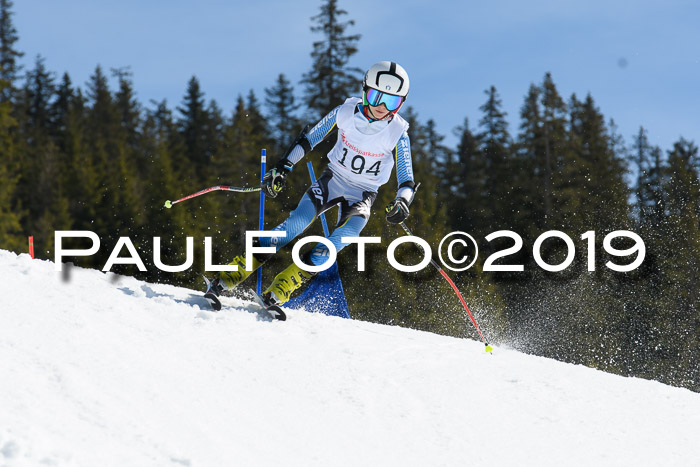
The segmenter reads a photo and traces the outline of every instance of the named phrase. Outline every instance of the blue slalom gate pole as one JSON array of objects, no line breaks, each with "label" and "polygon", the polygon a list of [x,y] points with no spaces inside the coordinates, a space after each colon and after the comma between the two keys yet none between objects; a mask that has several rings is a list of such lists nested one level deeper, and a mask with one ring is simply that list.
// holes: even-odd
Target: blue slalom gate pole
[{"label": "blue slalom gate pole", "polygon": [[[264,219],[265,197],[264,193],[261,189],[260,196],[260,202],[259,225],[259,229],[260,231],[264,230]],[[261,158],[261,171],[260,182],[262,187],[263,178],[266,171],[266,149],[262,149]],[[262,279],[262,267],[259,267],[257,273],[257,285],[256,290],[258,295],[262,294],[261,293]]]}]

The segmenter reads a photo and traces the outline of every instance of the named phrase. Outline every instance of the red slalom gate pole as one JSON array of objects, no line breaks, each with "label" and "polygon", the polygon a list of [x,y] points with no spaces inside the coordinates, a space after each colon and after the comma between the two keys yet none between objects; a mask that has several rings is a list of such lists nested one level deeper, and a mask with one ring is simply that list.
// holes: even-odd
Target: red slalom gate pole
[{"label": "red slalom gate pole", "polygon": [[[454,283],[444,270],[431,258],[430,262],[432,266],[436,268],[441,275],[447,280],[458,297],[463,307],[467,313],[470,319],[485,345],[486,349],[485,350],[490,353],[493,349],[485,338],[476,321],[468,307],[462,295]],[[404,222],[401,222],[400,225],[407,235],[414,236],[410,229],[406,226]],[[422,250],[422,246],[418,245]]]},{"label": "red slalom gate pole", "polygon": [[35,258],[34,249],[34,238],[33,236],[29,236],[28,238],[29,244],[29,253],[31,258],[33,259]]},{"label": "red slalom gate pole", "polygon": [[444,270],[438,266],[438,270],[442,276],[446,279],[453,289],[457,295],[461,303],[468,314],[472,322],[480,336],[482,340],[488,348],[489,345],[484,336],[482,332],[477,324],[464,299],[462,295],[454,283]]}]

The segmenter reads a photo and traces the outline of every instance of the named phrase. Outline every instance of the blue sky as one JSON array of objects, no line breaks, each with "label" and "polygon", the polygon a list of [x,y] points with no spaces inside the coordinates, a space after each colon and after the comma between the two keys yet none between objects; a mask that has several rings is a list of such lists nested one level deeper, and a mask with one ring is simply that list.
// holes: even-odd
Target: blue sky
[{"label": "blue sky", "polygon": [[[429,2],[422,1],[380,2],[373,0],[339,0],[339,4],[356,23],[347,32],[361,34],[359,49],[350,64],[364,69],[379,60],[395,60],[405,67],[411,78],[410,102],[423,122],[432,117],[449,145],[457,144],[452,130],[468,116],[471,127],[476,127],[487,87],[496,86],[508,115],[511,134],[518,132],[520,106],[531,83],[539,84],[548,71],[565,100],[575,92],[580,99],[590,92],[607,119],[614,118],[628,145],[641,124],[648,129],[651,143],[668,150],[681,135],[700,144],[700,1],[540,1],[497,0],[489,2],[461,1]],[[38,53],[45,58],[48,69],[60,75],[66,70],[82,88],[99,63],[105,69],[130,66],[139,102],[167,99],[171,109],[180,104],[189,78],[196,74],[208,99],[214,99],[230,115],[237,95],[254,90],[260,100],[279,74],[283,72],[301,94],[299,79],[310,68],[312,43],[321,37],[310,32],[311,18],[318,13],[321,0],[243,2],[235,0],[123,0],[118,2],[97,0],[14,0],[14,22],[20,38],[17,47],[25,53],[22,63],[31,68]]]}]

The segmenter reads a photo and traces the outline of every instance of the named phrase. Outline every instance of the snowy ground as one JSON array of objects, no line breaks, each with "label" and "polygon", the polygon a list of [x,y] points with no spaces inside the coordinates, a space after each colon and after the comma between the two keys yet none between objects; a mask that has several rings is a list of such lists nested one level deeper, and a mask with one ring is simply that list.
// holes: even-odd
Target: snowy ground
[{"label": "snowy ground", "polygon": [[496,348],[492,355],[485,354],[483,344],[404,329],[292,311],[287,322],[271,321],[245,302],[229,299],[223,303],[232,307],[218,313],[209,312],[196,291],[147,283],[90,270],[73,269],[71,282],[64,282],[52,263],[0,250],[0,466],[50,465],[71,466],[241,466],[245,465],[340,466],[664,465],[673,466],[700,465],[700,394],[650,381],[620,377],[582,367]]}]

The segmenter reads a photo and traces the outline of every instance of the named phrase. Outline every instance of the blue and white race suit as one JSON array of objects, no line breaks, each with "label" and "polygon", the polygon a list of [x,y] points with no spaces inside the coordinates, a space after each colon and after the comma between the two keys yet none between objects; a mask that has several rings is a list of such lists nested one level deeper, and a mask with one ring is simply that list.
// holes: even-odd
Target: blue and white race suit
[{"label": "blue and white race suit", "polygon": [[[314,148],[337,131],[337,142],[328,154],[329,164],[325,171],[303,196],[297,207],[284,222],[272,230],[287,232],[284,238],[260,238],[260,246],[275,246],[278,251],[305,230],[320,214],[337,205],[339,209],[336,227],[329,238],[338,252],[347,245],[340,238],[358,236],[368,221],[371,207],[377,195],[378,188],[388,182],[393,166],[396,170],[399,189],[396,195],[405,199],[409,205],[413,198],[414,182],[407,122],[396,113],[390,121],[373,121],[366,118],[361,110],[361,98],[350,98],[329,113],[305,135],[310,147]],[[324,264],[328,255],[328,247],[319,243],[310,253],[310,262],[315,265]],[[289,154],[288,158],[293,164],[302,159],[306,152],[301,145],[296,145]]]}]

